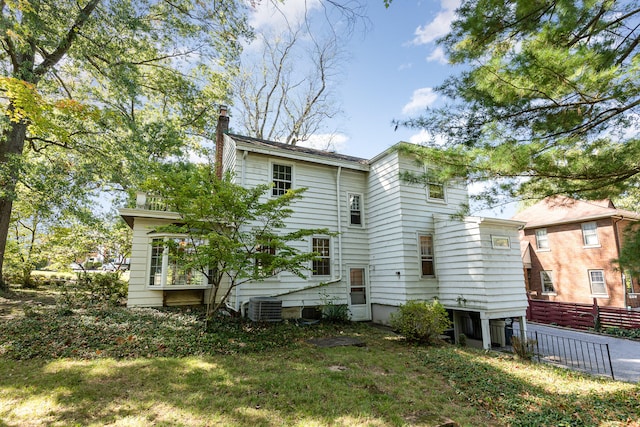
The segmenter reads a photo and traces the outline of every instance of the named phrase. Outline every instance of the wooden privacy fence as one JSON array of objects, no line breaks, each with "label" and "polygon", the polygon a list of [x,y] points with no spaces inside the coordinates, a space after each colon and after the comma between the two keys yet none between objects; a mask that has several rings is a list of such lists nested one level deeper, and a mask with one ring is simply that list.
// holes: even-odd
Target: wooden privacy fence
[{"label": "wooden privacy fence", "polygon": [[605,327],[631,329],[640,328],[640,311],[634,311],[625,309],[599,306],[596,299],[593,300],[593,304],[581,304],[546,301],[529,299],[529,306],[527,310],[527,320],[541,323],[550,324],[580,329],[598,329],[598,327]]}]

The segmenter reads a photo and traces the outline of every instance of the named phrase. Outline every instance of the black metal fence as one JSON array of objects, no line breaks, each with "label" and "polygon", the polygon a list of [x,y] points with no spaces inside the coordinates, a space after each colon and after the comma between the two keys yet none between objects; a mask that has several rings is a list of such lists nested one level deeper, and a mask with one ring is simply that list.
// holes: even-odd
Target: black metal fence
[{"label": "black metal fence", "polygon": [[[615,380],[608,344],[604,344],[563,337],[542,333],[535,331],[527,331],[527,337],[534,351],[534,357],[540,362],[551,363],[586,372],[593,374],[609,376]],[[513,331],[515,336],[519,336],[519,329]]]}]

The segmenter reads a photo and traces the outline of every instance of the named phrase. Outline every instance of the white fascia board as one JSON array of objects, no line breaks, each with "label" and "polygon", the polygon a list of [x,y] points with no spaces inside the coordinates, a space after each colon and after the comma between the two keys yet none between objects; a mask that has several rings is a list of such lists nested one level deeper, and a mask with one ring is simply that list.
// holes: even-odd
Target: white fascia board
[{"label": "white fascia board", "polygon": [[236,148],[240,151],[246,151],[276,157],[298,160],[325,165],[339,167],[362,171],[369,171],[369,165],[337,159],[333,159],[328,157],[304,153],[294,152],[276,148],[260,147],[240,141],[236,141]]}]

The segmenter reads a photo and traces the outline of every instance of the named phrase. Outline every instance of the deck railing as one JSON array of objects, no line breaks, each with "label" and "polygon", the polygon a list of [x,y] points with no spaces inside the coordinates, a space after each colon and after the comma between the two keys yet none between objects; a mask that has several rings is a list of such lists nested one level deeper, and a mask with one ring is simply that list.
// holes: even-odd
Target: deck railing
[{"label": "deck railing", "polygon": [[138,192],[136,195],[136,208],[139,209],[149,210],[156,211],[169,211],[171,210],[164,199],[160,196],[152,195],[142,192]]}]

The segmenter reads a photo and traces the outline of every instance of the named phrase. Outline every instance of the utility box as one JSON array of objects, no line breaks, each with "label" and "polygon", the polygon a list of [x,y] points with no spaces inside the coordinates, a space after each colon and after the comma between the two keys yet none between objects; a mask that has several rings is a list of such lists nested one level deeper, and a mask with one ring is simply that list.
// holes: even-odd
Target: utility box
[{"label": "utility box", "polygon": [[268,297],[254,297],[249,299],[249,311],[248,316],[251,321],[275,322],[282,320],[282,301],[276,298]]}]

